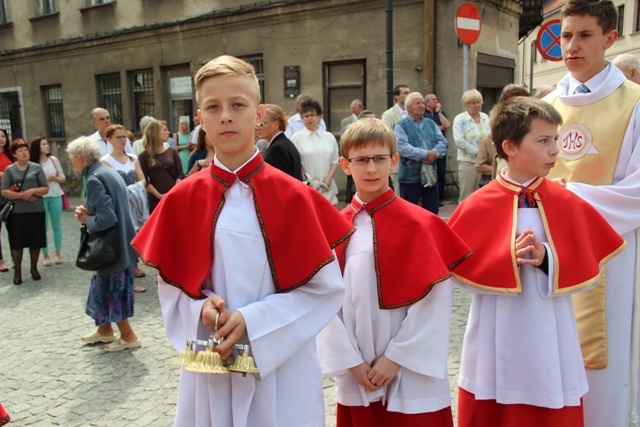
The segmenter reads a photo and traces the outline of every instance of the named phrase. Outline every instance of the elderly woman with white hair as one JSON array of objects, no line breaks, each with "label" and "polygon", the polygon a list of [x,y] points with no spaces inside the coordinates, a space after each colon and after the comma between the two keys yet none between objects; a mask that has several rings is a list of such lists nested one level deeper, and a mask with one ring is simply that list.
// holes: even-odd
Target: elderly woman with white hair
[{"label": "elderly woman with white hair", "polygon": [[481,175],[475,168],[476,159],[480,142],[484,137],[490,135],[490,123],[488,115],[482,112],[483,97],[479,91],[475,89],[471,89],[463,94],[461,100],[466,109],[466,111],[457,115],[453,122],[453,137],[457,147],[458,175],[458,180],[460,189],[459,202],[461,202],[478,188]]},{"label": "elderly woman with white hair", "polygon": [[[74,212],[78,221],[85,225],[88,233],[100,232],[115,226],[119,235],[118,258],[112,266],[93,272],[85,312],[94,319],[97,329],[93,332],[80,338],[84,343],[107,343],[103,348],[110,353],[142,346],[141,342],[133,330],[128,320],[134,314],[134,272],[136,257],[129,243],[135,235],[135,231],[129,208],[128,196],[124,181],[118,173],[100,162],[101,153],[98,146],[88,137],[81,137],[68,144],[67,151],[75,170],[82,175],[84,186],[84,205],[78,206]],[[121,336],[116,336],[112,325],[114,321],[117,326]]]}]

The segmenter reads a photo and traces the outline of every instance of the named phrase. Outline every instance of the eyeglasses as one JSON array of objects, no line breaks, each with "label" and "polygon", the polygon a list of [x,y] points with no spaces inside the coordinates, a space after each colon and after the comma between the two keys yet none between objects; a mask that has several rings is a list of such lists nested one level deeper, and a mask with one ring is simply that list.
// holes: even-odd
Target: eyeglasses
[{"label": "eyeglasses", "polygon": [[265,126],[274,122],[276,121],[274,120],[270,121],[265,121],[261,122],[260,126],[263,127],[261,126]]},{"label": "eyeglasses", "polygon": [[317,117],[317,114],[306,114],[302,116],[303,119],[307,119]]},{"label": "eyeglasses", "polygon": [[355,167],[367,167],[370,160],[373,160],[375,166],[383,166],[389,163],[393,154],[386,154],[384,155],[378,155],[370,157],[364,157],[347,158],[348,162]]}]

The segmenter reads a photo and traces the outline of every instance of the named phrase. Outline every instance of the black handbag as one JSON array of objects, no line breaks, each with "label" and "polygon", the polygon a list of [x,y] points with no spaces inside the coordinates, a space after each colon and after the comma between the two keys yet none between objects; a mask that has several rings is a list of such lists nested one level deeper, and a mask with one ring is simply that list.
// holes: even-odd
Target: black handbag
[{"label": "black handbag", "polygon": [[[15,200],[10,200],[12,201],[7,202],[4,206],[0,212],[0,221],[7,223],[10,221],[15,204]],[[19,185],[19,188],[22,188],[26,179],[29,168],[30,165],[27,165],[22,181]]]},{"label": "black handbag", "polygon": [[3,222],[8,223],[11,217],[11,214],[13,210],[15,204],[14,200],[6,203],[0,212],[0,220]]},{"label": "black handbag", "polygon": [[[81,227],[81,240],[76,262],[76,266],[81,269],[88,271],[95,271],[107,269],[117,263],[119,254],[118,254],[120,239],[117,224],[105,230],[89,233],[84,223]],[[94,175],[102,182],[98,174]]]},{"label": "black handbag", "polygon": [[86,224],[81,227],[81,242],[76,261],[76,266],[81,269],[88,271],[95,271],[107,269],[113,265],[118,261],[119,235],[117,225],[102,231],[89,233],[86,228]]}]

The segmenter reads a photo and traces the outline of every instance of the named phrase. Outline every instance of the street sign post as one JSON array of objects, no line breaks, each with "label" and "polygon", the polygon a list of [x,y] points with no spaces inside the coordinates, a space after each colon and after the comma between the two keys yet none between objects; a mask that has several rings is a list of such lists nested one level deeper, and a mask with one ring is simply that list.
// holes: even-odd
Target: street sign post
[{"label": "street sign post", "polygon": [[463,43],[463,92],[466,92],[468,85],[468,51],[469,45],[474,44],[479,39],[481,28],[481,21],[479,12],[475,5],[470,2],[466,2],[459,7],[456,13],[456,17],[455,26],[458,37]]},{"label": "street sign post", "polygon": [[456,31],[459,38],[464,44],[471,45],[477,41],[480,35],[481,27],[481,21],[479,12],[475,5],[470,2],[466,2],[459,7],[456,14]]}]

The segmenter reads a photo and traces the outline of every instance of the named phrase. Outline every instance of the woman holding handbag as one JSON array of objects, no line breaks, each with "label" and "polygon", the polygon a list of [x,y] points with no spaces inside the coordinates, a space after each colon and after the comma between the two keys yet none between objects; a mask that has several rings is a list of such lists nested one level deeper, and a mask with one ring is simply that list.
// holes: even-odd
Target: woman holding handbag
[{"label": "woman holding handbag", "polygon": [[22,274],[21,267],[24,248],[29,248],[31,265],[31,275],[34,281],[42,279],[37,268],[38,259],[41,248],[46,246],[46,230],[44,204],[42,198],[48,191],[48,185],[44,173],[39,164],[30,162],[29,147],[23,139],[16,139],[9,148],[16,159],[15,163],[5,169],[2,182],[2,196],[14,205],[7,227],[14,266],[14,285],[22,285]]},{"label": "woman holding handbag", "polygon": [[[30,144],[30,160],[31,162],[40,164],[49,186],[49,191],[43,198],[45,213],[45,233],[46,231],[46,224],[50,222],[53,232],[53,238],[55,250],[55,264],[62,264],[63,262],[61,255],[62,238],[61,217],[63,209],[63,199],[65,196],[64,191],[60,184],[65,182],[66,178],[60,163],[56,157],[51,155],[50,146],[45,136],[39,136],[32,140]],[[42,249],[44,257],[43,266],[51,266],[52,262],[48,252],[48,239],[46,244]]]},{"label": "woman holding handbag", "polygon": [[[6,168],[15,162],[15,158],[10,150],[10,145],[9,136],[7,130],[3,128],[0,128],[0,184],[1,186],[3,174]],[[8,268],[3,258],[1,244],[0,246],[0,272],[8,272]],[[0,195],[0,209],[2,209],[7,202],[5,198]]]},{"label": "woman holding handbag", "polygon": [[[85,312],[94,319],[97,329],[93,332],[81,337],[82,341],[89,344],[98,343],[107,343],[103,348],[108,352],[113,352],[140,347],[142,343],[133,330],[128,320],[134,313],[134,273],[136,257],[129,243],[135,235],[135,231],[129,208],[129,202],[125,183],[117,172],[100,162],[101,155],[100,148],[88,137],[80,137],[67,145],[67,152],[76,171],[82,175],[84,186],[84,205],[76,207],[74,213],[78,221],[85,225],[88,233],[98,233],[114,229],[118,233],[117,256],[111,264],[93,272]],[[116,322],[121,336],[116,336],[112,323]]]}]

